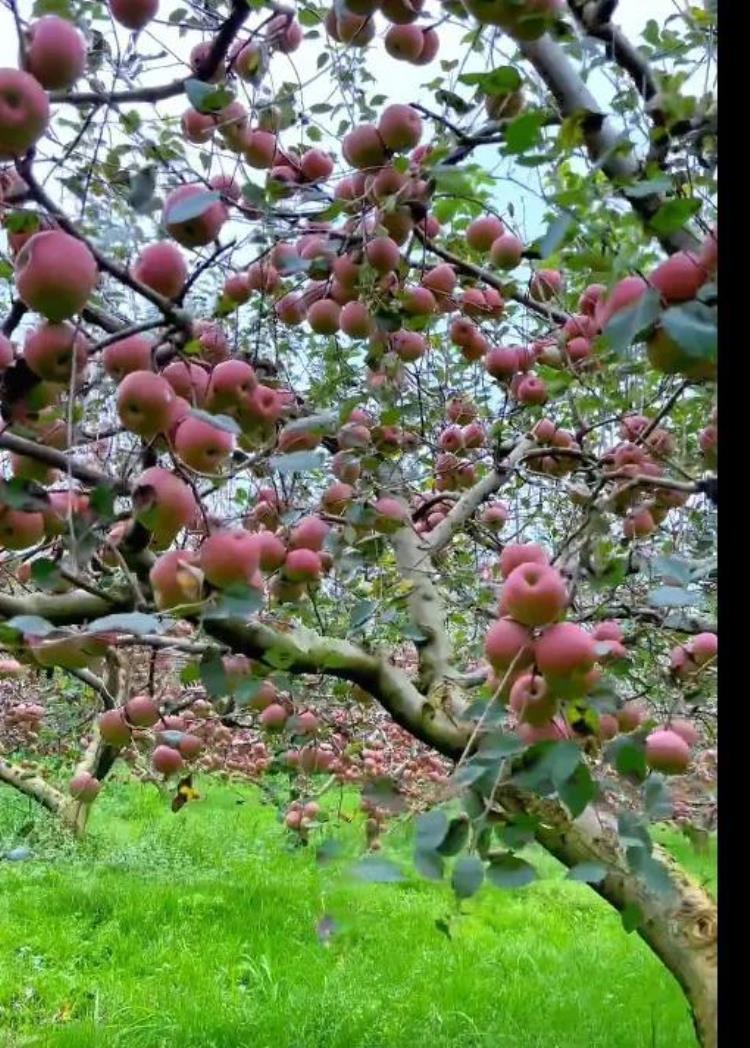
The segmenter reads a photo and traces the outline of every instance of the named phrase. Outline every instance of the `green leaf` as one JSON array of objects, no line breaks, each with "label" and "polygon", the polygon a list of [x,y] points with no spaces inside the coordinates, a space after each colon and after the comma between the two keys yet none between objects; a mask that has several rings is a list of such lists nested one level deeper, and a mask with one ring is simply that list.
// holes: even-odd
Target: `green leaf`
[{"label": "green leaf", "polygon": [[43,637],[55,631],[56,627],[51,623],[42,617],[34,615],[19,615],[11,618],[4,625],[13,629],[26,636],[38,636]]},{"label": "green leaf", "polygon": [[440,855],[451,857],[457,855],[465,846],[469,838],[470,832],[470,824],[468,819],[462,815],[451,819],[447,832],[437,849]]},{"label": "green leaf", "polygon": [[241,429],[237,421],[229,416],[219,414],[215,415],[201,409],[191,407],[188,413],[191,416],[197,418],[216,429],[235,435],[241,434]]},{"label": "green leaf", "polygon": [[214,603],[203,610],[203,618],[207,620],[238,620],[245,621],[251,616],[258,612],[264,603],[264,596],[261,590],[241,584],[234,584],[220,592],[216,597]]},{"label": "green leaf", "polygon": [[677,607],[685,607],[694,605],[698,603],[700,599],[699,594],[691,592],[683,588],[671,586],[662,586],[650,592],[647,599],[650,606],[658,608]]},{"label": "green leaf", "polygon": [[445,812],[440,809],[434,809],[420,815],[416,822],[416,848],[420,851],[434,851],[441,845],[448,831],[449,821]]},{"label": "green leaf", "polygon": [[226,671],[222,660],[216,657],[201,660],[199,665],[200,673],[200,679],[209,695],[216,698],[226,696],[229,692],[229,685]]},{"label": "green leaf", "polygon": [[570,868],[566,875],[566,879],[587,883],[600,883],[605,877],[607,873],[606,867],[602,864],[595,862],[582,862]]},{"label": "green leaf", "polygon": [[606,748],[604,755],[606,760],[621,774],[627,776],[633,776],[640,780],[646,776],[648,770],[646,765],[644,744],[639,740],[628,735],[617,736]]},{"label": "green leaf", "polygon": [[666,309],[661,318],[661,325],[669,336],[689,358],[697,360],[716,361],[718,346],[718,335],[716,310],[702,302],[694,301]]},{"label": "green leaf", "polygon": [[320,467],[325,459],[323,453],[318,451],[299,451],[270,457],[268,461],[269,469],[274,470],[281,474],[298,473],[304,473],[309,472]]},{"label": "green leaf", "polygon": [[539,827],[539,823],[536,817],[522,813],[512,817],[507,823],[496,827],[496,835],[509,849],[516,850],[533,842]]},{"label": "green leaf", "polygon": [[637,929],[643,920],[643,914],[639,906],[633,903],[627,903],[621,912],[621,920],[624,930],[628,934]]},{"label": "green leaf", "polygon": [[530,111],[521,115],[508,124],[505,130],[505,151],[509,154],[519,154],[524,153],[536,145],[541,144],[541,137],[540,130],[547,120],[546,113],[539,111]]},{"label": "green leaf", "polygon": [[566,235],[568,231],[574,223],[573,217],[567,213],[559,216],[552,222],[540,243],[538,249],[542,259],[548,258],[558,249],[565,239]]},{"label": "green leaf", "polygon": [[631,870],[644,880],[649,890],[659,895],[671,895],[675,889],[673,882],[665,866],[659,862],[650,854],[642,848],[634,847],[626,849],[626,859]]},{"label": "green leaf", "polygon": [[501,66],[488,72],[482,73],[469,73],[459,76],[459,82],[469,86],[477,86],[485,95],[503,95],[519,89],[523,82],[520,74],[513,66]]},{"label": "green leaf", "polygon": [[500,731],[490,733],[481,737],[475,757],[481,761],[494,761],[523,752],[526,746],[518,735],[512,732],[505,732]]},{"label": "green leaf", "polygon": [[659,577],[663,578],[669,583],[673,583],[679,586],[686,586],[692,579],[692,570],[689,562],[681,558],[670,556],[656,556],[651,561],[651,568],[653,573]]},{"label": "green leaf", "polygon": [[673,810],[672,798],[664,778],[660,775],[652,772],[648,777],[643,788],[643,797],[644,809],[651,820],[658,821],[671,818]]},{"label": "green leaf", "polygon": [[598,788],[586,764],[580,764],[571,777],[557,787],[558,795],[570,812],[573,818],[577,818],[598,795]]},{"label": "green leaf", "polygon": [[56,562],[48,558],[41,557],[31,561],[31,579],[36,585],[42,589],[49,590],[54,588],[62,579],[59,568]]},{"label": "green leaf", "polygon": [[473,896],[480,888],[484,879],[484,865],[476,855],[467,855],[459,858],[454,867],[452,875],[452,888],[458,899],[464,899]]},{"label": "green leaf", "polygon": [[649,289],[632,305],[617,312],[604,329],[603,336],[608,346],[617,354],[621,354],[642,338],[659,316],[661,309],[660,293],[653,289]]},{"label": "green leaf", "polygon": [[623,187],[622,194],[631,199],[637,199],[657,194],[663,194],[668,192],[673,189],[673,184],[671,180],[665,177],[659,177],[636,182],[631,185]]},{"label": "green leaf", "polygon": [[220,192],[207,190],[188,197],[173,204],[169,211],[165,216],[165,222],[169,224],[186,222],[198,217],[203,214],[220,199]]},{"label": "green leaf", "polygon": [[534,881],[538,876],[533,866],[524,860],[509,852],[501,855],[494,855],[487,868],[487,878],[494,886],[507,889],[522,887]]},{"label": "green leaf", "polygon": [[355,630],[364,624],[370,618],[377,607],[377,602],[370,600],[360,600],[352,610],[350,615],[349,630]]},{"label": "green leaf", "polygon": [[257,208],[262,209],[266,206],[266,196],[264,188],[248,180],[242,188],[242,194],[246,201]]},{"label": "green leaf", "polygon": [[414,857],[414,864],[417,871],[424,877],[430,880],[439,881],[443,879],[444,871],[444,859],[435,851],[428,851],[416,850]]},{"label": "green leaf", "polygon": [[151,208],[157,181],[157,167],[149,164],[130,174],[130,187],[127,199],[129,205],[139,214],[147,214]]},{"label": "green leaf", "polygon": [[157,617],[140,612],[131,612],[114,614],[97,619],[89,623],[86,629],[86,633],[115,632],[131,634],[138,636],[162,632],[162,625]]},{"label": "green leaf", "polygon": [[560,741],[553,744],[546,758],[549,777],[558,789],[563,784],[572,776],[582,759],[581,751],[573,741]]},{"label": "green leaf", "polygon": [[111,519],[114,515],[114,501],[115,497],[112,488],[105,486],[97,486],[91,493],[89,497],[89,505],[99,517],[105,520]]},{"label": "green leaf", "polygon": [[657,233],[664,236],[671,234],[684,227],[688,220],[700,211],[701,206],[700,201],[692,198],[674,198],[665,202],[658,210],[650,220],[650,226]]},{"label": "green leaf", "polygon": [[652,842],[647,828],[636,815],[629,812],[620,812],[617,821],[618,832],[622,846],[626,848],[641,848],[650,854],[652,847]]},{"label": "green leaf", "polygon": [[185,92],[191,104],[198,112],[206,114],[217,113],[225,108],[234,98],[233,92],[224,85],[216,85],[192,78],[185,82]]},{"label": "green leaf", "polygon": [[385,858],[374,856],[366,856],[352,868],[352,873],[359,879],[373,883],[395,883],[404,881],[405,877],[395,863]]}]

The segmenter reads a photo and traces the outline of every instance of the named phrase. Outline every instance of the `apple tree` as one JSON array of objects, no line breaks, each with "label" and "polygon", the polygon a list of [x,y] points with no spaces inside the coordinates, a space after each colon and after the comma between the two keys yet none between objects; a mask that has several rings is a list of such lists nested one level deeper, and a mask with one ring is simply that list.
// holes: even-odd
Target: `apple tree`
[{"label": "apple tree", "polygon": [[[709,4],[647,22],[638,44],[618,27],[616,3],[585,0],[334,0],[333,4],[174,0],[10,0],[2,24],[17,41],[17,63],[0,71],[0,215],[5,233],[1,364],[0,625],[4,676],[77,681],[61,694],[85,717],[85,742],[61,789],[0,755],[0,782],[37,799],[82,831],[89,808],[117,760],[148,761],[158,779],[236,761],[253,779],[281,763],[306,780],[323,772],[362,789],[371,853],[390,805],[410,793],[420,798],[414,861],[420,874],[449,881],[462,899],[482,885],[523,886],[536,872],[517,851],[535,839],[623,914],[685,988],[702,1045],[716,1044],[716,915],[714,903],[650,838],[649,822],[669,812],[671,788],[715,737],[716,312],[717,308],[715,13]],[[288,831],[308,837],[319,809],[309,797],[286,811]],[[214,759],[217,748],[248,730],[249,756]],[[13,731],[27,730],[41,713],[14,700]],[[367,857],[371,876],[393,877],[387,860]]]}]

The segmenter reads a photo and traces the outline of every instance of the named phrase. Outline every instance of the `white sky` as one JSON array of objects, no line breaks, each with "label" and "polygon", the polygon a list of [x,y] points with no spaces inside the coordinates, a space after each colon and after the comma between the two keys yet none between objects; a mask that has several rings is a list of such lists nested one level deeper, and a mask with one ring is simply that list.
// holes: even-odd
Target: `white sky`
[{"label": "white sky", "polygon": [[[457,59],[464,62],[447,76],[446,83],[459,72],[484,71],[506,62],[497,49],[511,55],[513,46],[506,36],[497,34],[496,54],[466,54],[466,45],[461,43],[462,31],[442,26],[440,54],[428,67],[418,67],[392,59],[386,52],[381,40],[375,40],[366,51],[367,67],[377,83],[365,85],[368,99],[377,94],[386,95],[389,101],[421,102],[433,110],[437,108],[432,91],[421,86],[443,75],[439,61]],[[539,172],[525,168],[519,168],[505,160],[499,163],[497,149],[475,150],[474,158],[494,173],[512,174],[522,183],[501,184],[497,191],[497,205],[502,211],[506,196],[513,199],[517,221],[526,237],[531,240],[541,232],[543,206],[533,187],[538,184]],[[314,41],[305,41],[292,57],[277,54],[273,57],[267,81],[271,87],[299,79],[304,83],[314,80],[301,96],[305,109],[315,102],[335,101],[338,94],[334,71],[318,77],[316,63],[318,49]],[[166,47],[172,54],[155,63],[143,82],[160,83],[185,74],[182,60],[199,37],[195,31],[182,38],[172,27],[156,24],[142,32],[138,47],[141,53],[153,55]],[[684,9],[686,0],[621,0],[614,19],[636,43],[648,20],[653,18],[662,26],[668,17]],[[15,66],[17,62],[16,33],[11,14],[4,7],[0,9],[0,66]],[[605,106],[612,93],[612,87],[603,72],[594,71],[588,85]],[[182,96],[161,104],[160,113],[179,114],[188,106]],[[170,11],[182,6],[179,0],[161,0],[159,18],[166,18]],[[297,145],[300,130],[293,127],[282,136],[282,142],[289,146]],[[34,0],[17,0],[19,13],[26,18],[31,16]],[[321,129],[333,130],[341,117],[320,116]],[[331,149],[337,146],[335,139],[325,135],[321,143],[308,143]],[[118,27],[118,38],[123,49],[129,43],[130,33]],[[265,14],[251,14],[247,25],[255,26]],[[471,90],[459,85],[462,96],[471,98]],[[591,54],[601,54],[601,45],[594,42]],[[146,119],[150,114],[148,105],[139,108]],[[262,181],[262,172],[251,172],[255,181]],[[427,7],[436,12],[439,5],[428,0]],[[462,122],[454,113],[446,112],[456,123]]]}]

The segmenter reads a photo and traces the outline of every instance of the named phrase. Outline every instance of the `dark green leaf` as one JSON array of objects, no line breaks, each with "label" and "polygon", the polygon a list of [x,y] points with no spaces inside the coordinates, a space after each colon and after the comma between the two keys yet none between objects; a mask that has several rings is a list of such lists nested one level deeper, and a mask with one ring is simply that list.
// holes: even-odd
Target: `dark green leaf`
[{"label": "dark green leaf", "polygon": [[604,329],[603,335],[609,347],[617,354],[622,354],[644,335],[660,315],[661,303],[659,293],[653,289],[649,289],[634,303],[630,306],[617,312]]},{"label": "dark green leaf", "polygon": [[689,219],[700,211],[701,206],[700,201],[692,198],[673,198],[663,203],[650,221],[651,228],[659,234],[665,236],[675,232],[683,227]]},{"label": "dark green leaf", "polygon": [[684,588],[669,586],[664,586],[651,591],[648,595],[648,603],[653,607],[661,608],[668,607],[685,607],[695,605],[700,599],[699,594],[690,592]]},{"label": "dark green leaf", "polygon": [[318,451],[300,451],[287,454],[272,456],[268,461],[269,468],[283,475],[294,473],[306,473],[320,467],[324,460],[324,455]]},{"label": "dark green leaf", "polygon": [[130,174],[130,188],[127,199],[129,204],[137,213],[142,214],[148,213],[153,200],[157,179],[157,168],[153,165],[147,165]]},{"label": "dark green leaf", "polygon": [[631,199],[636,199],[658,194],[662,194],[670,191],[673,187],[672,181],[665,177],[659,177],[651,179],[639,181],[623,188],[622,191],[624,195]]},{"label": "dark green leaf", "polygon": [[650,891],[660,895],[669,895],[675,891],[673,882],[665,866],[659,862],[655,858],[642,848],[638,847],[631,847],[626,850],[626,859],[631,870],[643,879]]},{"label": "dark green leaf", "polygon": [[694,301],[669,308],[662,314],[661,325],[670,337],[689,358],[696,360],[715,361],[717,357],[718,337],[716,310],[702,302]]},{"label": "dark green leaf", "polygon": [[105,632],[115,632],[131,634],[138,636],[142,635],[158,633],[162,631],[162,623],[154,616],[139,612],[130,612],[114,614],[97,619],[88,624],[86,632],[90,633]]},{"label": "dark green leaf", "polygon": [[390,860],[375,856],[366,856],[352,868],[352,873],[361,880],[373,883],[395,883],[404,881],[404,876],[397,866]]},{"label": "dark green leaf", "polygon": [[377,607],[377,602],[370,600],[363,600],[358,602],[352,610],[350,616],[350,630],[355,630],[366,622],[370,618]]},{"label": "dark green leaf", "polygon": [[484,879],[484,867],[480,859],[474,855],[465,855],[458,859],[454,867],[452,875],[452,888],[458,899],[464,899],[473,896],[480,888]]},{"label": "dark green leaf", "polygon": [[237,421],[229,416],[219,414],[215,415],[198,408],[191,407],[188,414],[202,421],[216,429],[225,432],[235,435],[241,434],[241,429]]},{"label": "dark green leaf", "polygon": [[25,636],[45,636],[53,631],[57,628],[45,619],[39,616],[33,615],[18,615],[9,619],[5,625],[17,631]]},{"label": "dark green leaf", "polygon": [[626,933],[630,933],[635,930],[641,923],[643,919],[643,914],[640,908],[637,904],[627,903],[621,912],[621,919],[623,927]]},{"label": "dark green leaf", "polygon": [[226,696],[229,692],[229,685],[226,671],[222,660],[216,657],[202,660],[199,666],[200,672],[200,679],[209,695],[213,697]]},{"label": "dark green leaf", "polygon": [[567,873],[566,878],[572,880],[587,883],[600,883],[605,877],[607,873],[606,867],[602,864],[595,862],[582,862],[570,868]]},{"label": "dark green leaf", "polygon": [[633,776],[638,779],[643,779],[647,773],[647,767],[645,757],[645,748],[641,741],[628,735],[623,735],[615,738],[605,749],[605,759],[621,774],[627,776]]},{"label": "dark green leaf", "polygon": [[559,796],[570,812],[573,818],[577,818],[598,794],[598,788],[586,764],[580,764],[571,777],[557,787]]},{"label": "dark green leaf", "polygon": [[416,822],[416,849],[424,851],[432,851],[438,848],[443,841],[448,830],[449,822],[446,813],[438,808],[419,815]]},{"label": "dark green leaf", "polygon": [[165,222],[170,224],[186,222],[198,217],[203,214],[220,199],[220,192],[207,190],[188,197],[173,204],[169,211],[165,216]]},{"label": "dark green leaf", "polygon": [[206,620],[216,620],[235,619],[243,621],[255,614],[264,606],[264,596],[262,591],[242,584],[233,584],[216,595],[213,604],[204,609],[202,617]]},{"label": "dark green leaf", "polygon": [[487,868],[487,877],[490,882],[497,887],[508,889],[522,887],[534,881],[537,876],[535,868],[524,860],[510,853],[493,856]]},{"label": "dark green leaf", "polygon": [[465,846],[469,838],[470,830],[470,824],[468,819],[464,816],[459,816],[451,819],[446,835],[437,849],[440,855],[451,857],[457,855]]},{"label": "dark green leaf", "polygon": [[525,152],[541,142],[540,130],[546,121],[548,116],[543,112],[537,111],[529,111],[519,116],[508,124],[505,130],[505,149],[508,154],[520,154]]},{"label": "dark green leaf", "polygon": [[652,847],[652,842],[647,828],[636,815],[629,812],[622,812],[617,816],[618,832],[622,846],[626,848],[641,848],[650,854]]},{"label": "dark green leaf", "polygon": [[497,731],[482,736],[477,749],[476,758],[482,761],[495,761],[523,752],[525,745],[517,734],[510,732],[505,732]]},{"label": "dark green leaf", "polygon": [[565,239],[568,230],[572,227],[574,220],[572,216],[568,214],[562,214],[555,219],[550,226],[539,244],[538,250],[542,259],[548,258],[558,249]]},{"label": "dark green leaf", "polygon": [[226,107],[234,98],[233,92],[224,85],[217,85],[191,78],[185,82],[185,91],[191,104],[198,112],[206,114],[217,113]]},{"label": "dark green leaf", "polygon": [[644,809],[651,820],[656,821],[667,819],[671,817],[673,809],[672,799],[669,790],[663,777],[655,773],[651,773],[644,784],[643,791]]},{"label": "dark green leaf", "polygon": [[430,851],[416,850],[414,857],[414,864],[417,871],[424,877],[430,880],[437,881],[442,880],[444,872],[444,860],[436,851]]},{"label": "dark green leaf", "polygon": [[522,78],[518,71],[512,66],[501,66],[488,72],[482,73],[470,73],[459,76],[459,81],[469,86],[477,86],[484,94],[489,95],[507,94],[520,88],[522,84]]}]

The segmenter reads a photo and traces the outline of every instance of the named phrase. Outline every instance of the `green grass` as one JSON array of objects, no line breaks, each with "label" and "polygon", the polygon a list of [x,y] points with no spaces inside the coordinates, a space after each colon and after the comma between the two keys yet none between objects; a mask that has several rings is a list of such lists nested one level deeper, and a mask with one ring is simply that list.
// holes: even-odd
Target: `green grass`
[{"label": "green grass", "polygon": [[[583,885],[562,881],[562,867],[540,852],[532,856],[542,879],[512,893],[485,886],[452,924],[452,941],[436,929],[435,921],[456,913],[449,887],[411,878],[400,884],[358,884],[346,875],[346,861],[320,867],[311,848],[290,851],[272,810],[258,803],[255,793],[204,782],[205,796],[176,815],[153,789],[135,785],[110,786],[93,808],[90,838],[80,845],[61,844],[44,820],[33,830],[33,860],[0,864],[0,1045],[7,1048],[423,1048],[695,1048],[685,1000],[673,979],[635,935],[625,935],[616,914]],[[0,848],[19,843],[15,834],[32,809],[5,789],[0,792]],[[700,875],[710,877],[713,856],[698,856],[687,848],[679,857]],[[340,925],[327,947],[318,941],[315,924],[327,913]],[[399,856],[406,847],[403,831],[385,849]],[[664,830],[661,839],[683,848],[675,833]]]}]

